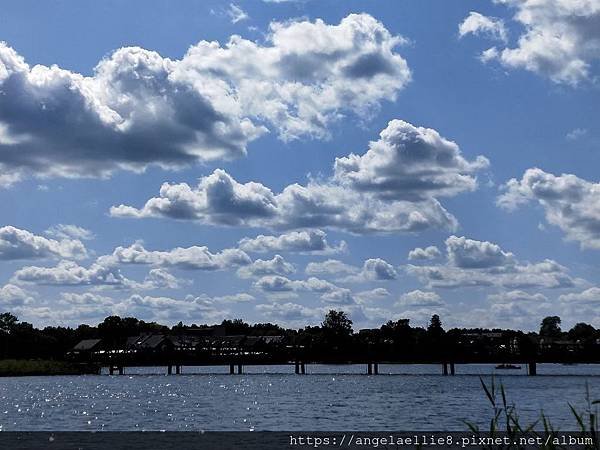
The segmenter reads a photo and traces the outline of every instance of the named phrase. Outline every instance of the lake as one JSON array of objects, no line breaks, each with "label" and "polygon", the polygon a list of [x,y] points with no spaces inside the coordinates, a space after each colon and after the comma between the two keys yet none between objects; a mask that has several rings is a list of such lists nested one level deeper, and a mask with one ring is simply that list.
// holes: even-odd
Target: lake
[{"label": "lake", "polygon": [[586,383],[592,399],[600,398],[600,366],[586,365],[567,366],[539,364],[537,377],[527,377],[524,370],[496,370],[491,365],[457,365],[457,376],[442,377],[440,365],[380,365],[380,376],[365,376],[365,365],[308,365],[306,376],[293,374],[294,366],[267,366],[245,367],[245,375],[228,375],[228,367],[184,367],[182,375],[165,376],[166,368],[127,368],[124,376],[103,375],[5,378],[0,379],[0,430],[177,430],[181,431],[270,430],[466,430],[465,419],[486,427],[491,416],[490,406],[481,387],[478,375],[483,375],[489,383],[494,372],[497,383],[503,382],[509,401],[516,404],[522,423],[537,419],[542,409],[558,429],[575,429],[575,422],[569,410],[568,401],[583,410],[586,404]]}]

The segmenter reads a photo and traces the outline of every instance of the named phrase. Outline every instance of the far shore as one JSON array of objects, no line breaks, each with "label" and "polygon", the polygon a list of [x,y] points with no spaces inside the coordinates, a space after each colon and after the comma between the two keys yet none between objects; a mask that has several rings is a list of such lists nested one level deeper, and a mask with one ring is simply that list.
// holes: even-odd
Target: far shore
[{"label": "far shore", "polygon": [[29,376],[75,375],[92,374],[98,374],[100,369],[97,365],[91,364],[73,363],[73,362],[53,360],[31,360],[5,359],[0,361],[0,377]]}]

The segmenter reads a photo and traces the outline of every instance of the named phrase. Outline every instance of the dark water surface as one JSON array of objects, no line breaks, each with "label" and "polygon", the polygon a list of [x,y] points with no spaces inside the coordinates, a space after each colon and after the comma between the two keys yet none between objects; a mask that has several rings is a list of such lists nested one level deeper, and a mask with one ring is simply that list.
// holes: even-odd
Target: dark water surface
[{"label": "dark water surface", "polygon": [[589,388],[591,400],[600,399],[600,366],[584,365],[569,366],[538,365],[538,377],[527,377],[524,370],[496,370],[490,365],[458,365],[456,377],[440,377],[440,365],[381,365],[379,376],[365,376],[365,366],[307,365],[308,376],[294,375],[290,366],[247,367],[244,375],[228,375],[224,367],[184,368],[184,374],[167,376],[165,368],[128,368],[124,376],[21,377],[0,379],[0,426],[2,430],[247,430],[466,430],[465,419],[486,427],[492,414],[479,380],[478,373],[489,383],[494,372],[497,383],[503,382],[510,402],[515,403],[523,423],[536,420],[541,409],[558,429],[576,429],[575,421],[569,409],[569,402],[583,411],[586,405],[586,384]]}]

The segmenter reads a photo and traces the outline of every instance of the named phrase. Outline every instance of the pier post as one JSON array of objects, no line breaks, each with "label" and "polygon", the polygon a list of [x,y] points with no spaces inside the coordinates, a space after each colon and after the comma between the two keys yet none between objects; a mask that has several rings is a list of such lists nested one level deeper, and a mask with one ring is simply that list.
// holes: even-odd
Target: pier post
[{"label": "pier post", "polygon": [[306,374],[306,371],[305,364],[303,361],[300,366],[301,372],[301,374]]},{"label": "pier post", "polygon": [[109,375],[114,375],[114,366],[110,365],[109,368]]},{"label": "pier post", "polygon": [[118,371],[119,375],[123,375],[124,373],[124,368],[123,366],[119,366]]},{"label": "pier post", "polygon": [[372,363],[368,363],[367,366],[367,373],[368,375],[372,375],[373,373],[373,367]]},{"label": "pier post", "polygon": [[172,365],[168,365],[167,369],[167,373],[168,375],[172,375]]},{"label": "pier post", "polygon": [[300,365],[299,361],[296,361],[295,364],[295,374],[299,374],[300,372]]},{"label": "pier post", "polygon": [[375,375],[378,375],[379,373],[378,367],[378,363],[374,363],[373,366],[373,371]]},{"label": "pier post", "polygon": [[230,364],[229,367],[229,371],[230,375],[233,375],[235,372],[234,368],[234,364]]},{"label": "pier post", "polygon": [[446,376],[448,375],[448,365],[445,361],[443,364],[443,375]]},{"label": "pier post", "polygon": [[241,375],[242,374],[243,374],[242,364],[238,364],[237,369],[237,373]]},{"label": "pier post", "polygon": [[453,377],[455,374],[455,365],[452,361],[450,364],[450,373]]},{"label": "pier post", "polygon": [[176,373],[177,375],[181,374],[181,365],[176,365]]},{"label": "pier post", "polygon": [[528,363],[528,374],[529,376],[533,376],[537,375],[537,366],[535,361],[533,361]]}]

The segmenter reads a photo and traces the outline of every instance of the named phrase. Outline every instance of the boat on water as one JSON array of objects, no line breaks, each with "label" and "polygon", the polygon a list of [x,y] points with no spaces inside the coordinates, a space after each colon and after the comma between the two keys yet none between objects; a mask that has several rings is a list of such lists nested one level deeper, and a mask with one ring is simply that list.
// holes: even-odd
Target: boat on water
[{"label": "boat on water", "polygon": [[495,367],[496,369],[500,369],[504,370],[509,369],[521,369],[521,367],[520,365],[508,364],[500,364]]}]

